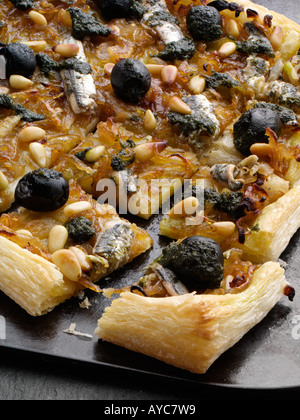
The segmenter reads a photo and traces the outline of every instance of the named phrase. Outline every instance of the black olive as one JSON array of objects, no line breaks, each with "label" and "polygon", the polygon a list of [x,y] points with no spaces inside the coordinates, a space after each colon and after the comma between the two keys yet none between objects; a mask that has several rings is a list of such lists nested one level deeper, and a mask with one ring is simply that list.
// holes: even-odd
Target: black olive
[{"label": "black olive", "polygon": [[54,211],[60,208],[67,202],[69,195],[69,184],[60,172],[52,169],[38,169],[27,174],[18,182],[15,193],[15,199],[17,203],[29,210],[43,212]]},{"label": "black olive", "polygon": [[187,15],[186,22],[188,30],[195,41],[202,41],[209,42],[214,41],[220,38],[223,34],[222,27],[222,19],[219,11],[212,7],[206,6],[196,6],[191,8]]},{"label": "black olive", "polygon": [[0,49],[0,55],[5,58],[6,74],[7,79],[14,74],[21,75],[29,79],[33,74],[36,68],[36,60],[34,52],[27,46],[23,44],[17,43],[13,43],[5,46]]},{"label": "black olive", "polygon": [[234,144],[237,150],[246,155],[250,155],[250,147],[256,143],[268,143],[268,137],[266,134],[266,129],[270,128],[279,136],[281,131],[282,125],[280,118],[277,112],[266,108],[257,108],[248,110],[244,113],[234,125]]},{"label": "black olive", "polygon": [[151,76],[148,70],[144,64],[140,61],[136,59],[123,59],[115,64],[111,73],[111,84],[114,91],[117,96],[127,102],[134,103],[138,103],[143,96],[147,93],[150,88],[151,84]]},{"label": "black olive", "polygon": [[158,262],[163,266],[171,269],[185,286],[190,290],[198,290],[208,288],[212,289],[219,287],[224,274],[224,261],[222,249],[217,242],[209,238],[198,236],[192,236],[186,238],[179,243],[172,243],[163,250],[162,255],[158,258]]},{"label": "black olive", "polygon": [[130,10],[131,0],[94,0],[94,4],[95,3],[104,19],[109,20],[117,18],[125,18],[129,16]]}]

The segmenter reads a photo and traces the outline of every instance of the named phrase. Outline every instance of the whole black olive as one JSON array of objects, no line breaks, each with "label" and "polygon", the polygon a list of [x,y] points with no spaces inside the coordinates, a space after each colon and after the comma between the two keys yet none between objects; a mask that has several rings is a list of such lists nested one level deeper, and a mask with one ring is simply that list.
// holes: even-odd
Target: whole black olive
[{"label": "whole black olive", "polygon": [[121,99],[127,102],[134,103],[138,103],[143,96],[147,93],[150,88],[151,84],[151,76],[148,70],[144,64],[140,61],[136,59],[123,59],[115,64],[111,73],[111,84],[116,95]]},{"label": "whole black olive", "polygon": [[282,127],[282,123],[277,112],[266,108],[255,108],[249,110],[244,113],[234,125],[234,144],[237,150],[246,155],[250,155],[250,147],[256,143],[268,143],[268,137],[266,134],[266,129],[270,127],[279,137]]},{"label": "whole black olive", "polygon": [[217,242],[209,238],[198,236],[191,236],[178,243],[172,243],[163,250],[162,255],[158,258],[158,262],[163,266],[172,270],[186,287],[190,290],[198,290],[206,288],[213,289],[219,287],[224,274],[224,261],[222,249]]},{"label": "whole black olive", "polygon": [[33,74],[36,68],[36,60],[34,52],[27,46],[23,44],[17,43],[13,43],[5,46],[0,49],[0,56],[3,56],[5,60],[6,74],[7,79],[14,74],[21,75],[29,79]]},{"label": "whole black olive", "polygon": [[94,0],[94,4],[95,3],[104,19],[110,21],[108,20],[119,18],[125,18],[129,16],[130,10],[131,0]]},{"label": "whole black olive", "polygon": [[27,173],[18,183],[15,192],[15,199],[18,204],[29,210],[43,212],[54,211],[60,208],[67,202],[69,195],[69,184],[60,172],[52,169],[40,169]]},{"label": "whole black olive", "polygon": [[187,15],[186,22],[187,28],[194,40],[198,41],[202,41],[209,42],[214,41],[220,38],[223,34],[222,27],[222,19],[220,14],[218,10],[213,7],[205,6],[196,6],[191,8]]}]

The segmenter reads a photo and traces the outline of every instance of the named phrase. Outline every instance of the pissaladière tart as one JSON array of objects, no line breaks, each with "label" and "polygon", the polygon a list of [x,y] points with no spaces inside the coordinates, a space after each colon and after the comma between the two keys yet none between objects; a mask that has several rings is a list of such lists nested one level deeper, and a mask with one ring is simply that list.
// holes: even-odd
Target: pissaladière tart
[{"label": "pissaladi\u00e8re tart", "polygon": [[[216,358],[263,318],[283,295],[293,299],[295,285],[287,283],[279,257],[300,225],[300,137],[299,124],[300,102],[300,26],[281,15],[249,1],[167,0],[2,0],[0,6],[0,192],[0,217],[0,289],[32,315],[43,315],[86,287],[101,294],[96,282],[151,248],[154,238],[138,226],[141,219],[150,219],[176,192],[176,204],[161,220],[159,234],[174,240],[147,269],[137,284],[125,285],[122,290],[105,290],[106,294],[121,293],[99,320],[96,332],[98,337],[197,373],[204,373]],[[101,192],[108,186],[116,191],[113,202]],[[137,216],[136,224],[129,222],[123,213]]]},{"label": "pissaladi\u00e8re tart", "polygon": [[[192,178],[190,194],[164,217],[160,225],[160,233],[175,239],[147,269],[145,275],[128,290],[110,292],[122,292],[100,318],[95,332],[99,338],[147,355],[195,373],[204,373],[219,356],[238,341],[246,332],[263,319],[284,294],[293,300],[294,290],[286,281],[283,269],[277,260],[299,227],[299,124],[299,78],[298,74],[299,26],[280,15],[248,1],[233,2],[209,2],[219,13],[210,11],[205,7],[208,2],[186,4],[179,2],[168,7],[184,20],[180,28],[187,27],[199,53],[195,78],[189,81],[189,87],[196,90],[196,95],[183,94],[181,99],[191,109],[171,110],[169,120],[176,128],[179,141],[189,142],[198,155],[201,168]],[[163,41],[163,32],[171,22],[166,20],[155,25],[157,32]],[[160,56],[171,62],[171,45],[165,41],[166,47]],[[204,208],[198,208],[197,188],[202,190]],[[212,31],[203,24],[204,16],[210,20]],[[222,116],[225,108],[231,114],[232,120]],[[157,12],[161,11],[161,2],[155,2]],[[185,57],[185,65],[189,65],[193,59]],[[232,108],[224,106],[228,99]]]}]

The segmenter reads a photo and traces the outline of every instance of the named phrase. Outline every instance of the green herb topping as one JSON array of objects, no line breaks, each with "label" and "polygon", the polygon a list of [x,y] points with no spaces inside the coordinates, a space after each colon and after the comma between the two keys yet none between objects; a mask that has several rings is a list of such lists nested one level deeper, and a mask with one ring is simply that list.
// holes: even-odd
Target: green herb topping
[{"label": "green herb topping", "polygon": [[58,62],[53,59],[46,54],[40,53],[36,55],[37,64],[40,68],[41,72],[48,76],[49,76],[50,72],[54,71],[69,70],[73,70],[79,73],[84,74],[90,74],[92,71],[91,67],[88,62],[84,62],[75,58],[70,58],[64,61]]},{"label": "green herb topping", "polygon": [[75,39],[82,40],[86,36],[107,36],[112,33],[111,29],[104,25],[92,16],[83,12],[77,8],[70,8],[66,10],[68,10],[71,16],[72,22],[72,35]]},{"label": "green herb topping", "polygon": [[118,171],[122,171],[135,161],[135,152],[132,148],[130,149],[125,149],[121,150],[118,154],[113,157],[111,163],[113,170]]},{"label": "green herb topping", "polygon": [[13,110],[17,115],[20,115],[22,120],[27,122],[31,122],[38,121],[46,119],[45,115],[34,113],[36,112],[31,111],[19,104],[15,104],[11,97],[7,95],[1,94],[0,97],[0,108],[9,109]]},{"label": "green herb topping", "polygon": [[169,43],[165,46],[164,50],[157,55],[160,59],[171,61],[176,59],[180,60],[184,60],[190,58],[194,55],[196,51],[194,42],[193,41],[190,37],[185,37],[178,41],[174,41]]},{"label": "green herb topping", "polygon": [[251,22],[246,22],[244,26],[245,30],[248,35],[248,39],[243,41],[235,41],[237,46],[237,51],[250,54],[256,53],[261,54],[265,54],[271,57],[275,57],[274,51],[270,42],[266,36],[263,31],[258,28]]},{"label": "green herb topping", "polygon": [[34,6],[34,0],[9,0],[15,7],[22,10],[26,10]]},{"label": "green herb topping", "polygon": [[225,87],[230,88],[240,86],[240,82],[233,78],[228,74],[226,73],[213,72],[211,76],[205,76],[206,81],[206,85],[208,88],[212,88],[216,89],[221,87]]},{"label": "green herb topping", "polygon": [[79,217],[72,220],[68,223],[65,225],[68,231],[69,235],[77,244],[81,244],[86,242],[92,238],[95,234],[96,232],[90,220],[84,217]]}]

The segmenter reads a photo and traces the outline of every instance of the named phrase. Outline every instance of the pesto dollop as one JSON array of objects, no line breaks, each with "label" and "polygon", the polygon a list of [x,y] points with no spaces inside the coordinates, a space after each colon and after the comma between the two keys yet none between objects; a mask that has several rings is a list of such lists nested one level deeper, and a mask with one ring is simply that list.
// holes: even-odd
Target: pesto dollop
[{"label": "pesto dollop", "polygon": [[73,70],[81,74],[89,74],[92,72],[92,68],[88,63],[75,58],[70,58],[63,61],[58,62],[56,61],[46,54],[40,53],[36,55],[37,64],[41,71],[43,73],[48,76],[53,70],[58,72],[62,70]]},{"label": "pesto dollop", "polygon": [[193,41],[190,37],[184,37],[178,41],[174,41],[169,43],[165,46],[164,50],[160,52],[157,56],[162,59],[168,61],[172,61],[176,59],[180,60],[184,60],[190,58],[195,54],[196,50],[195,45]]},{"label": "pesto dollop", "polygon": [[69,235],[77,244],[81,244],[86,242],[92,238],[95,234],[96,233],[95,229],[92,225],[92,222],[88,219],[84,217],[79,217],[74,219],[73,219],[68,223],[65,225],[68,231]]},{"label": "pesto dollop", "polygon": [[122,171],[135,161],[135,153],[133,149],[127,149],[127,148],[122,150],[112,158],[111,165],[114,171]]},{"label": "pesto dollop", "polygon": [[75,39],[82,40],[86,36],[107,36],[112,33],[111,29],[104,25],[92,16],[84,12],[77,8],[70,8],[66,10],[68,10],[71,16],[72,24],[72,35]]},{"label": "pesto dollop", "polygon": [[240,82],[233,78],[228,74],[227,73],[213,72],[211,76],[205,76],[206,81],[206,85],[208,88],[212,88],[216,89],[221,87],[225,87],[230,88],[240,86]]},{"label": "pesto dollop", "polygon": [[0,97],[0,108],[10,109],[14,111],[17,115],[20,115],[22,120],[27,122],[31,122],[38,121],[46,119],[46,117],[42,114],[38,114],[30,110],[19,104],[14,103],[14,102],[11,97],[7,95],[1,94]]},{"label": "pesto dollop", "polygon": [[[224,212],[234,220],[238,218],[237,211],[238,206],[243,198],[243,192],[239,191],[227,191],[220,193],[216,190],[212,188],[204,189],[204,204],[205,208],[210,207],[218,211]],[[200,194],[197,186],[192,186],[192,195],[195,196]]]},{"label": "pesto dollop", "polygon": [[244,28],[248,36],[247,40],[241,41],[235,41],[237,46],[237,50],[240,52],[251,54],[255,53],[260,54],[265,54],[271,57],[275,56],[273,48],[270,42],[266,36],[263,31],[258,28],[251,22],[245,22]]},{"label": "pesto dollop", "polygon": [[9,0],[15,7],[21,10],[26,10],[34,6],[34,0]]}]

